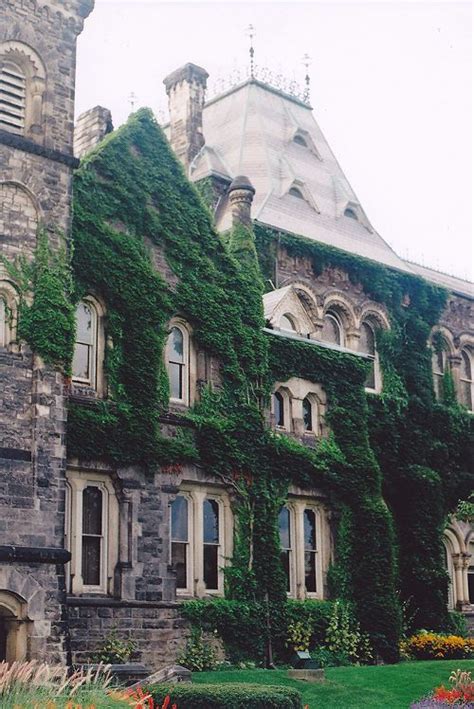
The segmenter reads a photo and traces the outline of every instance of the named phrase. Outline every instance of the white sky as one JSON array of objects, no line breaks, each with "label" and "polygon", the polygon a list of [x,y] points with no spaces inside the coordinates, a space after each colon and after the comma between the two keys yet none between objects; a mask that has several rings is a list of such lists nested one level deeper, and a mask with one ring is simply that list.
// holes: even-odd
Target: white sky
[{"label": "white sky", "polygon": [[245,31],[250,22],[256,27],[255,62],[301,82],[305,73],[300,59],[306,51],[311,57],[311,100],[317,120],[374,227],[401,256],[462,277],[474,278],[474,251],[472,225],[472,7],[470,2],[335,1],[279,2],[272,0],[253,2],[217,1],[98,0],[78,42],[76,114],[99,104],[111,109],[115,126],[121,125],[130,111],[129,96],[132,91],[138,96],[136,106],[150,106],[163,117],[167,101],[162,79],[188,60],[205,67],[210,75],[209,84],[248,64],[248,40]]}]

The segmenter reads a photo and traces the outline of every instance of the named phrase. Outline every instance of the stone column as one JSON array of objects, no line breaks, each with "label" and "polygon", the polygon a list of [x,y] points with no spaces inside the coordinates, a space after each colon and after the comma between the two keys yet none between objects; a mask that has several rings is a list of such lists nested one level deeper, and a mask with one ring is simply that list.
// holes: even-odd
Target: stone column
[{"label": "stone column", "polygon": [[240,224],[250,227],[252,223],[251,216],[251,210],[255,189],[248,178],[245,176],[237,176],[232,182],[228,191],[232,214],[232,221],[233,225]]}]

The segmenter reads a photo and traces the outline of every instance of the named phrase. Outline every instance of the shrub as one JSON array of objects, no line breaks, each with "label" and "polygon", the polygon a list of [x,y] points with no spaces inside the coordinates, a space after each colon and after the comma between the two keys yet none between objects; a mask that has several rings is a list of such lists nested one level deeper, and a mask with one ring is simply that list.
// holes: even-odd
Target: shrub
[{"label": "shrub", "polygon": [[328,650],[338,656],[346,657],[352,662],[357,662],[370,663],[373,659],[373,654],[367,634],[361,632],[359,624],[352,617],[348,606],[340,601],[336,601],[333,606],[333,610],[328,628],[326,634],[326,645]]},{"label": "shrub", "polygon": [[321,647],[311,651],[311,658],[316,661],[319,667],[323,668],[327,667],[346,666],[351,664],[351,660],[347,654],[343,652],[331,651],[324,647]]},{"label": "shrub", "polygon": [[423,631],[408,638],[401,643],[401,650],[402,654],[409,658],[422,660],[445,659],[466,659],[474,656],[474,638],[464,638],[454,635],[445,635]]},{"label": "shrub", "polygon": [[208,643],[203,640],[201,628],[194,628],[191,633],[191,637],[188,640],[184,651],[177,659],[178,663],[192,671],[197,671],[214,670],[216,667],[216,654],[213,648]]},{"label": "shrub", "polygon": [[103,645],[96,654],[93,655],[93,661],[98,663],[107,664],[123,664],[129,662],[132,655],[136,648],[136,644],[131,640],[126,642],[119,639],[114,630],[107,638]]},{"label": "shrub", "polygon": [[250,709],[302,709],[302,702],[301,695],[298,691],[291,688],[279,686],[268,686],[247,684],[195,685],[185,683],[166,687],[159,685],[149,688],[155,700],[160,704],[168,693],[172,702],[178,703],[179,709]]},{"label": "shrub", "polygon": [[446,630],[451,634],[463,637],[463,638],[467,637],[468,633],[468,628],[465,616],[461,613],[457,611],[450,611],[448,615],[449,616],[448,623]]}]

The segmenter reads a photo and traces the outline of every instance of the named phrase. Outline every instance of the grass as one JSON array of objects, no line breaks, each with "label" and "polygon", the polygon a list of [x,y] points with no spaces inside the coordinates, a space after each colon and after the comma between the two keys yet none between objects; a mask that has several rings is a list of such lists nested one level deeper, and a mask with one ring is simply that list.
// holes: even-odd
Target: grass
[{"label": "grass", "polygon": [[344,709],[348,708],[371,709],[408,709],[411,703],[425,695],[437,686],[443,684],[447,687],[450,673],[458,668],[474,672],[474,660],[459,660],[443,661],[430,661],[406,662],[396,665],[326,668],[326,683],[315,684],[289,679],[285,670],[240,670],[193,673],[193,683],[213,683],[238,682],[285,685],[299,689],[303,696],[303,703],[309,705],[309,709]]}]

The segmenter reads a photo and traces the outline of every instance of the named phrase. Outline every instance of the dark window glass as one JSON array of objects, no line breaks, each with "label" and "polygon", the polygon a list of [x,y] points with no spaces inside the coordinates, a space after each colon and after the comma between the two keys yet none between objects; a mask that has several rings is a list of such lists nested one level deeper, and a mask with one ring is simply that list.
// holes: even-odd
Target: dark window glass
[{"label": "dark window glass", "polygon": [[170,396],[174,399],[184,399],[184,377],[185,367],[184,344],[184,336],[182,331],[176,327],[172,327],[168,342],[169,352],[169,364]]},{"label": "dark window glass", "polygon": [[471,604],[474,604],[474,566],[470,566],[468,572],[468,584],[469,596],[469,600]]},{"label": "dark window glass", "polygon": [[[362,323],[359,349],[360,351],[375,357],[376,352],[374,331],[371,326],[366,323]],[[373,362],[365,382],[365,387],[375,389],[375,362]]]},{"label": "dark window glass", "polygon": [[275,422],[276,426],[282,427],[285,425],[284,414],[284,403],[283,396],[278,392],[274,394],[274,408]]},{"label": "dark window glass", "polygon": [[187,565],[188,545],[189,541],[188,536],[188,501],[184,496],[178,495],[171,505],[171,536],[172,540],[171,549],[171,561],[176,571],[176,588],[187,588]]},{"label": "dark window glass", "polygon": [[303,407],[303,415],[304,429],[307,431],[313,431],[313,424],[312,405],[309,399],[305,398],[302,405]]},{"label": "dark window glass", "polygon": [[339,345],[342,345],[341,327],[339,322],[336,316],[328,312],[324,317],[323,321],[322,338],[323,341]]},{"label": "dark window glass", "polygon": [[302,192],[297,188],[296,187],[292,187],[291,189],[290,187],[289,193],[290,195],[300,199],[304,199]]},{"label": "dark window glass", "polygon": [[290,512],[288,508],[284,507],[280,510],[279,517],[279,530],[281,551],[280,552],[280,557],[286,578],[286,589],[289,593],[291,589],[290,565],[291,545],[290,518]]},{"label": "dark window glass", "polygon": [[304,533],[305,555],[305,587],[307,592],[316,592],[317,589],[316,584],[316,515],[314,511],[309,509],[304,510]]},{"label": "dark window glass", "polygon": [[206,499],[203,505],[203,529],[204,551],[204,582],[207,588],[213,590],[218,590],[218,561],[219,539],[219,506],[216,500]]},{"label": "dark window glass", "polygon": [[293,139],[293,141],[299,145],[306,147],[307,147],[307,143],[306,142],[302,136],[297,134]]},{"label": "dark window glass", "polygon": [[353,209],[349,208],[346,208],[344,212],[344,216],[357,220],[358,218],[356,213]]},{"label": "dark window glass", "polygon": [[94,486],[87,486],[83,492],[83,509],[82,532],[82,571],[83,583],[86,585],[97,586],[101,584],[101,565],[103,521],[102,517],[103,513],[103,494],[101,490]]},{"label": "dark window glass", "polygon": [[183,399],[183,375],[184,365],[172,362],[170,362],[169,365],[170,394],[171,398],[178,399]]}]

